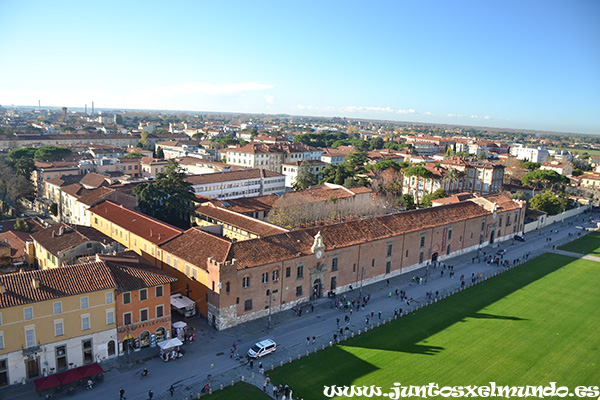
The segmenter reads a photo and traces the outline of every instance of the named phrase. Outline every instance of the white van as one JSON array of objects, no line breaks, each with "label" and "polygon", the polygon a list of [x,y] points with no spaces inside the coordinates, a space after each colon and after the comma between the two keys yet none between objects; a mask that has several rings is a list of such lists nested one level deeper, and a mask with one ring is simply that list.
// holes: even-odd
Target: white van
[{"label": "white van", "polygon": [[247,354],[249,358],[259,358],[276,351],[276,342],[271,339],[266,339],[257,343],[249,350]]},{"label": "white van", "polygon": [[187,297],[180,294],[173,294],[170,298],[170,303],[172,309],[185,317],[188,317],[196,315],[196,306],[195,302]]}]

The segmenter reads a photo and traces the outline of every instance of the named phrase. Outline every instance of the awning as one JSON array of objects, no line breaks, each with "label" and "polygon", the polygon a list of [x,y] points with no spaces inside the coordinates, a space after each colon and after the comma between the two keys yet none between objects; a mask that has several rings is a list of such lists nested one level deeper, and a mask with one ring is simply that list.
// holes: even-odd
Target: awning
[{"label": "awning", "polygon": [[36,390],[40,391],[50,389],[61,385],[61,383],[57,375],[48,375],[50,376],[39,378],[34,380],[34,385],[35,383]]},{"label": "awning", "polygon": [[183,344],[178,338],[171,338],[173,339],[165,340],[163,341],[158,343],[158,345],[162,350],[169,348],[180,346]]},{"label": "awning", "polygon": [[185,328],[187,325],[187,323],[182,321],[179,321],[172,324],[172,327],[177,329],[181,328]]},{"label": "awning", "polygon": [[96,375],[104,372],[101,366],[97,363],[86,365],[41,378],[33,380],[37,390],[40,391],[52,388]]}]

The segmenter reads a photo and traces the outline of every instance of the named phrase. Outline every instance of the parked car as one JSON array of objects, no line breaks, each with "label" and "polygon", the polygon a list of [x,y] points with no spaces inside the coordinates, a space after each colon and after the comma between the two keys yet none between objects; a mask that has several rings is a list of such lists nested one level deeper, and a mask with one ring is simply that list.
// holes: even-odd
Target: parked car
[{"label": "parked car", "polygon": [[506,249],[500,249],[496,252],[496,256],[500,256],[506,253]]},{"label": "parked car", "polygon": [[525,242],[525,239],[523,235],[515,235],[514,238],[516,241]]},{"label": "parked car", "polygon": [[249,349],[247,354],[249,358],[259,358],[276,351],[276,342],[271,339],[265,339],[265,340],[258,342],[250,349]]}]

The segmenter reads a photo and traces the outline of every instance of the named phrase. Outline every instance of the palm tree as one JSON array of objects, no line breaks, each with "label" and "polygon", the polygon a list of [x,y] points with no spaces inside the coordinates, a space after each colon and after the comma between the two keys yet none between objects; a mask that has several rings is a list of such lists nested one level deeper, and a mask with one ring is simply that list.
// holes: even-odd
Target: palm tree
[{"label": "palm tree", "polygon": [[425,180],[426,179],[430,179],[433,177],[433,173],[424,167],[422,166],[412,166],[404,169],[404,176],[409,177],[415,176],[417,181],[417,187],[415,193],[415,204],[419,207],[419,189],[421,178]]},{"label": "palm tree", "polygon": [[454,184],[457,184],[459,180],[459,176],[456,170],[452,168],[448,168],[442,180],[448,183],[449,187],[446,191],[450,193],[455,191],[454,186]]}]

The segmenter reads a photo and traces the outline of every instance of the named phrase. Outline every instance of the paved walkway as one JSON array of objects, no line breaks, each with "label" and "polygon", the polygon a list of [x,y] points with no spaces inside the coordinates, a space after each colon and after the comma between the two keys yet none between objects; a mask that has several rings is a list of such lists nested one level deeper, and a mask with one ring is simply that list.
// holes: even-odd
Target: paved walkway
[{"label": "paved walkway", "polygon": [[[204,319],[195,318],[186,320],[195,330],[195,342],[182,346],[186,354],[181,359],[167,363],[158,358],[158,348],[146,348],[134,353],[100,363],[106,371],[104,380],[90,391],[78,386],[72,399],[91,400],[117,399],[119,388],[124,387],[128,400],[145,400],[150,389],[154,391],[154,399],[165,400],[171,398],[168,389],[173,384],[175,388],[175,399],[180,400],[197,396],[209,376],[211,387],[215,390],[243,379],[263,389],[264,377],[258,370],[258,362],[262,362],[267,370],[330,345],[342,326],[347,337],[367,329],[366,317],[369,316],[369,329],[393,318],[395,310],[411,311],[426,304],[426,292],[438,293],[442,297],[460,289],[460,276],[464,274],[468,284],[473,274],[481,274],[484,278],[497,274],[505,269],[483,262],[483,256],[493,254],[501,249],[505,250],[504,259],[519,263],[545,253],[594,229],[595,224],[589,222],[590,213],[577,218],[572,218],[526,235],[526,242],[516,242],[511,240],[443,261],[447,266],[452,265],[455,273],[454,278],[450,278],[448,268],[443,266],[426,268],[391,278],[389,284],[384,280],[364,287],[361,293],[372,296],[365,310],[353,311],[348,324],[344,324],[344,317],[349,314],[333,307],[330,299],[325,298],[314,301],[314,312],[305,313],[299,318],[290,310],[273,314],[269,325],[267,316],[217,333]],[[256,342],[267,337],[273,338],[278,344],[277,352],[255,362],[252,370],[244,356],[247,350]],[[24,385],[14,385],[0,389],[0,399],[7,400],[38,398],[31,381]],[[409,299],[413,299],[410,305],[395,298],[395,289],[405,290]],[[238,345],[239,357],[229,357],[233,341]],[[412,275],[425,277],[423,285],[411,282]],[[359,289],[345,293],[348,299],[359,297]],[[141,379],[139,375],[145,366],[150,372],[150,377]],[[63,393],[59,393],[57,398],[67,398]],[[266,391],[272,394],[272,386]],[[340,317],[340,327],[336,324]]]},{"label": "paved walkway", "polygon": [[574,252],[567,251],[556,249],[550,251],[553,253],[563,255],[575,258],[579,258],[593,261],[600,262],[600,257],[596,256],[583,254]]}]

